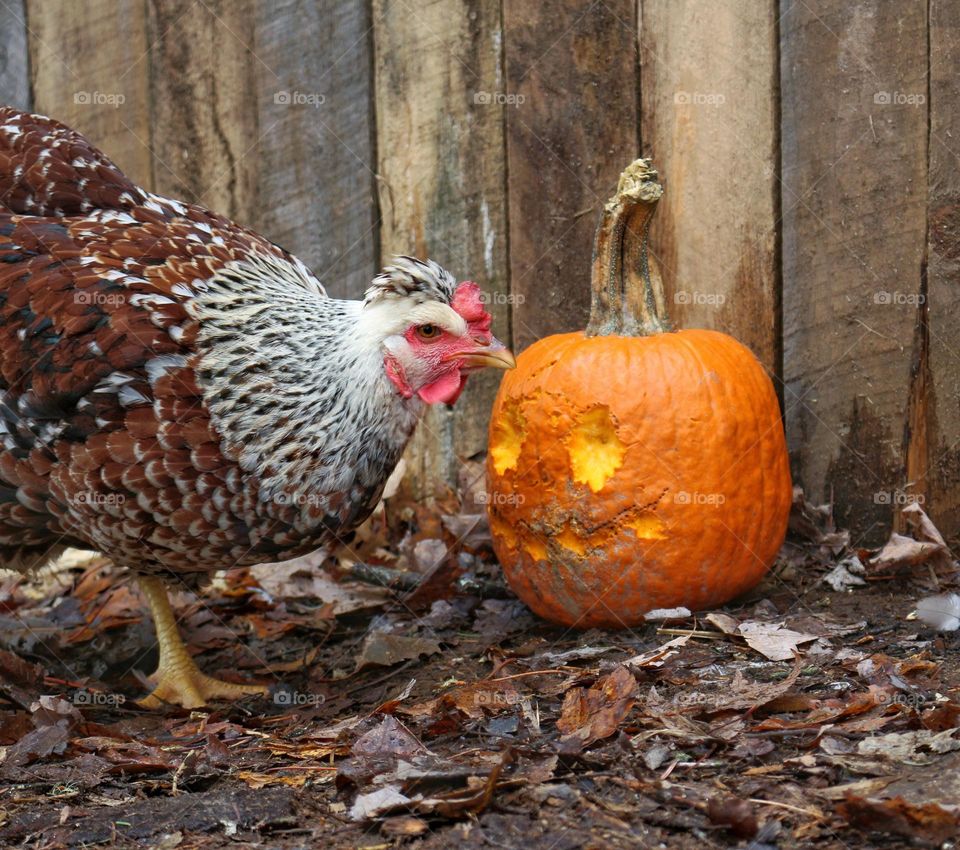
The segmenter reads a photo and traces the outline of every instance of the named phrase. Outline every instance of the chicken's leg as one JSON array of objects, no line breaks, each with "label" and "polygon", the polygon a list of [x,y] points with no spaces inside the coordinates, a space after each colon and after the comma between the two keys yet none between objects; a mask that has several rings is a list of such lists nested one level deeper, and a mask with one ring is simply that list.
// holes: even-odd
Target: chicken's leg
[{"label": "chicken's leg", "polygon": [[179,633],[163,582],[155,576],[140,576],[140,587],[148,602],[153,617],[159,644],[160,655],[158,668],[152,677],[156,688],[146,697],[139,701],[143,707],[153,708],[168,702],[188,708],[204,707],[209,699],[234,699],[253,694],[266,694],[267,688],[261,685],[242,685],[219,680],[202,673],[193,660]]}]

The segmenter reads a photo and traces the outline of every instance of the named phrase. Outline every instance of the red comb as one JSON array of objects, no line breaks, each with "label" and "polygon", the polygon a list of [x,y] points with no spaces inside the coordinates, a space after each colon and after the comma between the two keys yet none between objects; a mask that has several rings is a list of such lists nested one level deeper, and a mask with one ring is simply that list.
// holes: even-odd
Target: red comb
[{"label": "red comb", "polygon": [[488,330],[492,321],[492,317],[485,309],[482,292],[479,286],[471,281],[462,282],[456,289],[451,304],[452,308],[463,317],[467,323],[481,330]]}]

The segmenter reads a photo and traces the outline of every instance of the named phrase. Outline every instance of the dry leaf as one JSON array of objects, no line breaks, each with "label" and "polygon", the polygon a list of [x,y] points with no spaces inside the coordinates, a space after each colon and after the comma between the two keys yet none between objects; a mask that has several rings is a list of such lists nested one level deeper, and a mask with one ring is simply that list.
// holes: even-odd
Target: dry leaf
[{"label": "dry leaf", "polygon": [[739,624],[739,632],[744,638],[749,646],[772,661],[783,661],[792,659],[798,645],[819,639],[817,635],[805,634],[785,628],[783,623],[762,623],[754,621],[749,621]]},{"label": "dry leaf", "polygon": [[406,660],[416,659],[423,655],[432,655],[440,652],[441,646],[436,640],[412,636],[404,636],[381,631],[373,631],[367,635],[357,662],[357,671],[369,666],[392,666]]},{"label": "dry leaf", "polygon": [[574,688],[566,693],[557,727],[563,734],[560,747],[567,751],[577,751],[596,741],[614,734],[633,706],[637,692],[637,685],[633,674],[624,666],[618,666],[613,672],[599,680],[590,689]]},{"label": "dry leaf", "polygon": [[684,646],[690,639],[690,635],[683,635],[670,641],[655,649],[642,653],[624,661],[624,665],[637,668],[662,666],[665,661],[678,653],[678,648]]},{"label": "dry leaf", "polygon": [[732,617],[722,612],[711,612],[704,617],[705,621],[711,624],[721,632],[730,635],[735,635],[739,626],[739,621]]},{"label": "dry leaf", "polygon": [[894,760],[915,763],[931,762],[931,753],[940,754],[960,750],[960,741],[953,736],[957,730],[951,729],[939,733],[926,729],[921,729],[901,733],[897,732],[867,738],[859,742],[857,750],[861,755],[881,755]]},{"label": "dry leaf", "polygon": [[366,756],[380,756],[384,755],[401,756],[409,756],[427,752],[426,747],[415,737],[393,715],[387,715],[378,725],[361,736],[353,745],[351,750],[355,755]]},{"label": "dry leaf", "polygon": [[868,832],[883,832],[897,834],[924,841],[939,844],[956,837],[960,824],[960,813],[954,807],[948,808],[934,802],[913,804],[900,797],[888,799],[872,799],[849,794],[838,808],[839,813],[854,826]]},{"label": "dry leaf", "polygon": [[[245,782],[250,788],[257,789],[272,785],[284,785],[292,787],[303,787],[308,779],[317,778],[304,774],[271,773],[247,771],[241,771],[233,775],[237,778]],[[332,780],[334,771],[330,769],[328,778]]]},{"label": "dry leaf", "polygon": [[358,795],[349,813],[350,818],[355,821],[361,821],[372,818],[396,809],[409,806],[414,800],[401,793],[398,786],[390,785],[372,792]]},{"label": "dry leaf", "polygon": [[250,572],[262,589],[271,595],[282,599],[309,597],[317,598],[331,605],[331,615],[341,615],[359,610],[380,607],[391,597],[387,589],[358,582],[337,582],[319,566],[323,559],[314,554],[282,563],[263,564],[251,567]]}]

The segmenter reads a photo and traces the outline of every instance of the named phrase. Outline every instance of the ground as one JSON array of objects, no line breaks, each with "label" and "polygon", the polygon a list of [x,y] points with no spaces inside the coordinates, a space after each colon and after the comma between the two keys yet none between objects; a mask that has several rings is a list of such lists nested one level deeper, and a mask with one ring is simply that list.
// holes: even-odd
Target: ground
[{"label": "ground", "polygon": [[[949,590],[955,563],[916,514],[911,532],[880,553],[852,552],[844,535],[830,527],[829,511],[797,501],[790,540],[767,580],[747,597],[709,614],[664,613],[635,630],[578,632],[540,622],[502,585],[482,519],[453,498],[428,509],[397,499],[367,529],[358,547],[318,564],[266,567],[223,574],[198,595],[183,591],[173,597],[185,637],[207,673],[271,683],[271,696],[197,711],[141,709],[135,702],[157,658],[151,626],[132,576],[100,558],[79,557],[35,577],[7,580],[0,603],[0,746],[0,847],[75,847],[466,848],[838,848],[949,846],[960,822],[960,685],[955,632],[937,632],[910,616],[920,595]],[[823,580],[842,561],[832,583],[857,587],[834,591]]]}]

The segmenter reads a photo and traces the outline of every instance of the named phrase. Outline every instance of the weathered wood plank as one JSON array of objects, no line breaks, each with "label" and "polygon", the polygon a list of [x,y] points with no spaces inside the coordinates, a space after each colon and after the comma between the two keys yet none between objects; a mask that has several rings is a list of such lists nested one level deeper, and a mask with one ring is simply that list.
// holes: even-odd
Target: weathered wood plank
[{"label": "weathered wood plank", "polygon": [[261,61],[254,63],[258,84],[260,140],[257,150],[259,215],[253,224],[266,235],[304,260],[324,283],[331,296],[359,298],[376,272],[379,248],[375,171],[370,12],[367,3],[344,3],[333,0],[280,0],[256,5],[255,53]]},{"label": "weathered wood plank", "polygon": [[203,0],[148,0],[150,48],[152,123],[156,189],[161,194],[202,204],[247,225],[255,218],[258,150],[261,140],[257,120],[255,67],[260,61],[252,49],[254,31],[252,5],[249,0]]},{"label": "weathered wood plank", "polygon": [[[502,106],[484,94],[498,91],[501,25],[498,0],[427,0],[416,5],[416,15],[404,0],[374,0],[376,109],[383,258],[399,252],[431,257],[462,279],[474,279],[493,297],[494,331],[504,341],[508,335],[507,278]],[[408,456],[411,480],[420,492],[455,481],[460,459],[484,449],[489,410],[500,374],[474,375],[453,411],[433,408],[420,427]]]},{"label": "weathered wood plank", "polygon": [[28,44],[24,0],[10,0],[0,6],[0,100],[3,104],[26,110],[31,109]]},{"label": "weathered wood plank", "polygon": [[640,0],[640,45],[642,108],[641,136],[645,156],[652,157],[666,188],[652,232],[652,252],[659,259],[671,316],[676,327],[708,327],[728,332],[749,346],[774,375],[779,371],[779,259],[777,255],[779,134],[777,12],[774,4],[743,0],[706,4],[696,0]]},{"label": "weathered wood plank", "polygon": [[925,494],[929,511],[942,533],[955,538],[960,532],[960,293],[956,284],[960,277],[960,114],[957,107],[957,81],[960,77],[960,7],[948,0],[931,0],[930,9],[929,153],[927,254],[926,333],[917,366],[917,375],[927,390],[917,407],[917,429],[910,442],[918,445],[916,470],[912,470],[911,480],[918,480],[917,491]]},{"label": "weathered wood plank", "polygon": [[84,133],[108,155],[132,179],[145,187],[152,184],[148,84],[147,39],[144,6],[140,3],[117,3],[112,0],[93,0],[83,4],[82,13],[71,0],[28,0],[30,67],[35,111],[49,115]]},{"label": "weathered wood plank", "polygon": [[545,3],[503,0],[506,85],[494,93],[511,99],[506,109],[509,203],[511,293],[517,301],[512,316],[514,345],[520,350],[544,335],[585,327],[588,318],[590,295],[589,276],[594,232],[602,205],[614,191],[620,171],[638,155],[636,8],[634,0],[611,0],[589,4],[574,0]]},{"label": "weathered wood plank", "polygon": [[839,522],[852,528],[855,543],[882,541],[892,523],[893,506],[906,483],[905,433],[924,249],[926,208],[926,2],[832,4],[818,0],[782,0],[781,35],[784,373],[787,426],[796,478],[814,499],[835,498]]}]

